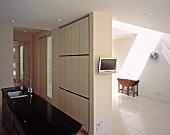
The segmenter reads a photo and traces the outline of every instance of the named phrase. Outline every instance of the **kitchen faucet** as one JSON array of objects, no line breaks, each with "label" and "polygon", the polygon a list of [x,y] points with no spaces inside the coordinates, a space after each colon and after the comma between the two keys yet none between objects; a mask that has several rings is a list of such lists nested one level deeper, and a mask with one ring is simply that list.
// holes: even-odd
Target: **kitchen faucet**
[{"label": "kitchen faucet", "polygon": [[22,78],[20,82],[23,84],[22,82],[25,80],[29,80],[29,85],[31,86],[28,87],[28,91],[30,94],[31,96],[33,91],[32,92],[31,79],[27,78],[23,78],[23,80]]}]

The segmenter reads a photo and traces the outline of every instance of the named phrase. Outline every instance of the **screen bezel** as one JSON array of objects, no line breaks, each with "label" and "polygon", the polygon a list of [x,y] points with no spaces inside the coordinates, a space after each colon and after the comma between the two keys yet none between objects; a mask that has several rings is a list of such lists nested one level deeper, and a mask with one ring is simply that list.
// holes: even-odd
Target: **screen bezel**
[{"label": "screen bezel", "polygon": [[[116,73],[117,62],[117,58],[113,57],[99,57],[99,64],[98,68],[99,74],[104,73]],[[105,70],[101,70],[101,63],[103,59],[109,59],[116,60],[116,62],[115,69]]]}]

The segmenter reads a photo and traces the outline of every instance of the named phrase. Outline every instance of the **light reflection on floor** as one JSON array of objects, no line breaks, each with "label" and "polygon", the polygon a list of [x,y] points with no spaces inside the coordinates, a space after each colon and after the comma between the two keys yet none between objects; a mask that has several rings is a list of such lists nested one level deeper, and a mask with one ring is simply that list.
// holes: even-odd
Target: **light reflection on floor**
[{"label": "light reflection on floor", "polygon": [[115,92],[113,95],[112,102],[113,102],[112,106],[113,112],[113,135],[170,135],[170,103],[161,101],[155,99],[142,96],[135,97],[129,96]]}]

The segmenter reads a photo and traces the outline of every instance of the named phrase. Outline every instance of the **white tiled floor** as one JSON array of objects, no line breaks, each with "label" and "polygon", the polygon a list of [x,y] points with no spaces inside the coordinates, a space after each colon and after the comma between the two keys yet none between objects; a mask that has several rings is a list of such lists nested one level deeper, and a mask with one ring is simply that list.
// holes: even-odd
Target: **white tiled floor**
[{"label": "white tiled floor", "polygon": [[113,135],[170,135],[170,103],[157,100],[152,98],[141,96],[136,97],[128,96],[123,94],[119,94],[117,92],[113,94],[113,102],[112,106],[113,110]]}]

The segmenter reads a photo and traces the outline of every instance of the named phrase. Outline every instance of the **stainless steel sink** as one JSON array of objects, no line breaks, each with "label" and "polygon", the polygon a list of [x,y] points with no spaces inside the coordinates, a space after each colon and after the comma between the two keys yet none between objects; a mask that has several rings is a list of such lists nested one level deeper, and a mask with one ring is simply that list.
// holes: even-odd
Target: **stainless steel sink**
[{"label": "stainless steel sink", "polygon": [[28,97],[28,95],[24,94],[24,92],[20,90],[16,91],[11,91],[6,93],[8,94],[10,98],[17,98]]}]

